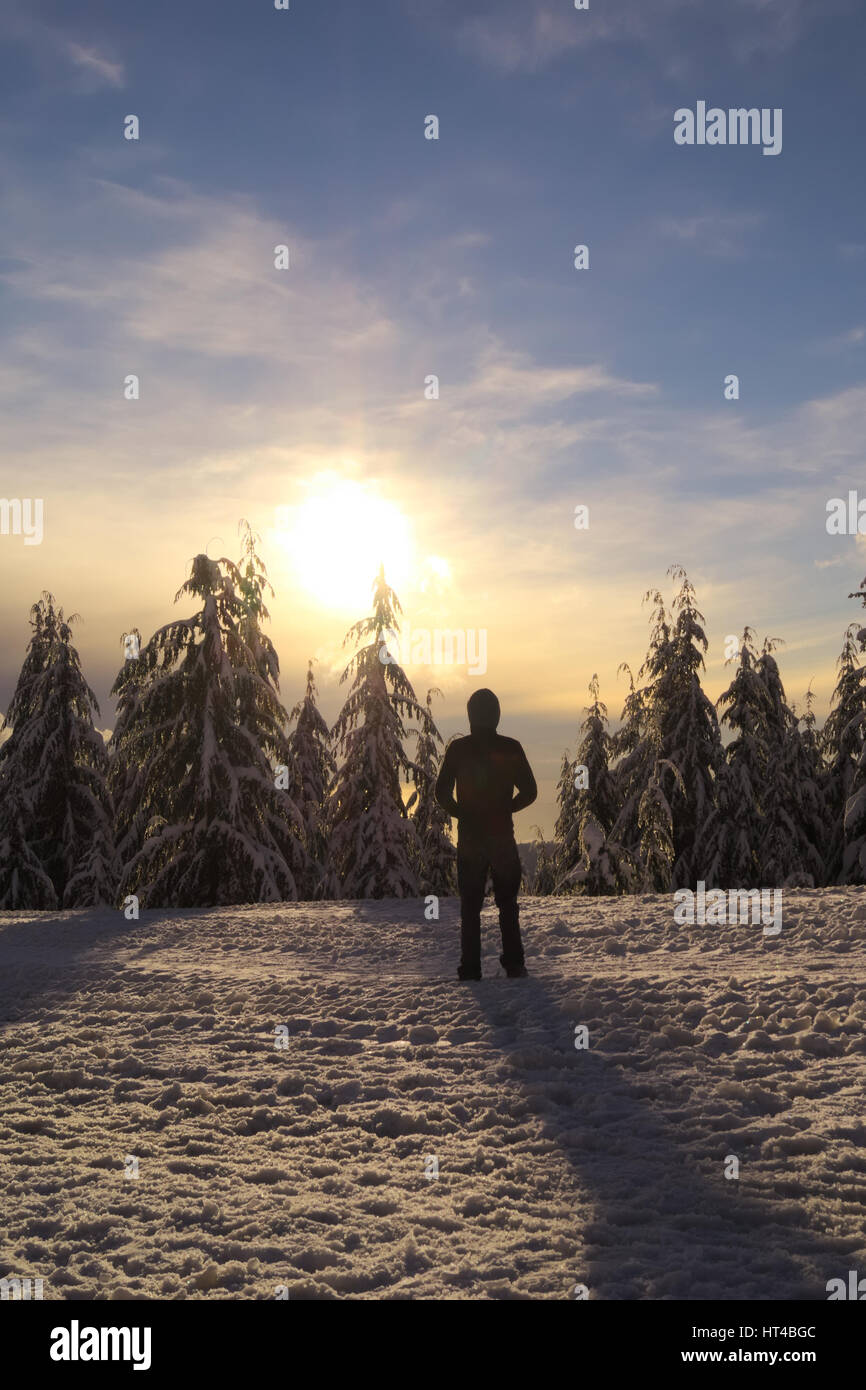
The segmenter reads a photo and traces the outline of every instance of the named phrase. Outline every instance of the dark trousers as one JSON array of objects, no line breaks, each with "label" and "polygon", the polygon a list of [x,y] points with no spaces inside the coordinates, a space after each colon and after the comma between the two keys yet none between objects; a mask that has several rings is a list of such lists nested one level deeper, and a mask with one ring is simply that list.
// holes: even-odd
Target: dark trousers
[{"label": "dark trousers", "polygon": [[520,931],[517,899],[521,878],[521,865],[514,837],[505,837],[465,842],[458,840],[457,861],[457,876],[461,907],[461,969],[469,973],[481,972],[480,912],[483,906],[488,869],[492,876],[495,902],[498,908],[502,943],[501,963],[506,970],[517,969],[525,963]]}]

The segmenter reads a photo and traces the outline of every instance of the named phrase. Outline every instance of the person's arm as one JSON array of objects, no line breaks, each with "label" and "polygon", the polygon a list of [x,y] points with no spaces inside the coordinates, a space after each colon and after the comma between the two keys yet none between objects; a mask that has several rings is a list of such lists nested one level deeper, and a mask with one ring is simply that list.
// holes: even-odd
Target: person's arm
[{"label": "person's arm", "polygon": [[437,802],[450,816],[458,817],[458,805],[453,795],[456,773],[453,766],[450,746],[445,753],[435,787],[434,794]]},{"label": "person's arm", "polygon": [[511,802],[511,810],[512,814],[517,812],[532,804],[537,799],[537,784],[523,749],[521,745],[513,783],[517,788],[517,794]]}]

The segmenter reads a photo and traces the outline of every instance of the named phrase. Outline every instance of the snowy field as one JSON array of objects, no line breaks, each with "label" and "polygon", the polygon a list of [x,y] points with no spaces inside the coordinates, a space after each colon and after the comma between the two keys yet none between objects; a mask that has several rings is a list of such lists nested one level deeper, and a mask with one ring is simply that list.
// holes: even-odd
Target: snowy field
[{"label": "snowy field", "polygon": [[[786,891],[782,936],[764,939],[760,926],[675,927],[672,897],[522,900],[529,980],[506,980],[499,970],[494,912],[484,910],[484,981],[456,983],[457,903],[443,899],[441,921],[428,924],[419,901],[280,905],[193,912],[145,912],[137,923],[110,911],[0,915],[0,1185],[0,1275],[44,1278],[44,1298],[273,1299],[282,1285],[292,1299],[564,1299],[582,1284],[593,1299],[826,1299],[826,1281],[866,1270],[866,889]],[[573,1046],[578,1024],[589,1029],[589,1049]],[[728,1155],[739,1158],[739,1180],[724,1177]],[[275,1046],[278,1024],[288,1029],[285,1048]]]}]

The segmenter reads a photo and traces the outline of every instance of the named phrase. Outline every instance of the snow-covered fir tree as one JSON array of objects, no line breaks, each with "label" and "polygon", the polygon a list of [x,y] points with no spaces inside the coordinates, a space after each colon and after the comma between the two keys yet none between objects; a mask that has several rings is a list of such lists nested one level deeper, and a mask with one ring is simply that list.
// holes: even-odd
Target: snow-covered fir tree
[{"label": "snow-covered fir tree", "polygon": [[28,823],[20,793],[16,790],[4,769],[0,766],[0,860],[0,910],[51,910],[59,905],[54,885],[27,839]]},{"label": "snow-covered fir tree", "polygon": [[[611,742],[614,756],[618,758],[614,771],[620,808],[611,836],[634,864],[644,864],[640,877],[648,876],[642,846],[649,826],[656,837],[651,857],[658,867],[663,822],[668,809],[673,817],[674,858],[671,876],[672,887],[689,886],[701,875],[695,839],[713,807],[716,774],[722,758],[721,738],[714,706],[702,690],[700,678],[707,642],[693,588],[683,568],[675,564],[668,573],[681,584],[673,605],[673,620],[668,616],[661,593],[650,590],[644,598],[653,602],[649,651],[638,677],[646,683],[636,688],[632,678],[622,726]],[[627,860],[623,859],[623,871],[626,878]]]},{"label": "snow-covered fir tree", "polygon": [[361,643],[343,673],[342,681],[352,678],[351,689],[332,731],[337,751],[343,759],[333,782],[329,812],[330,845],[343,896],[353,898],[409,897],[418,895],[417,859],[418,849],[414,826],[407,814],[401,787],[401,776],[408,781],[414,766],[403,745],[407,735],[404,719],[416,720],[423,729],[425,710],[417,701],[411,684],[387,644],[389,635],[399,633],[398,615],[402,610],[380,567],[373,589],[373,613],[352,626],[343,644]]},{"label": "snow-covered fir tree", "polygon": [[328,792],[337,768],[331,748],[330,730],[317,705],[317,691],[311,658],[308,665],[305,695],[292,709],[290,717],[294,725],[288,737],[287,785],[290,797],[300,812],[303,842],[309,857],[309,863],[299,882],[299,896],[307,900],[336,897],[339,893],[339,884],[331,862],[326,821]]},{"label": "snow-covered fir tree", "polygon": [[417,848],[416,868],[420,894],[425,895],[449,896],[456,892],[456,847],[448,832],[450,817],[438,803],[434,795],[440,760],[439,750],[443,741],[432,715],[432,698],[443,694],[438,688],[428,690],[412,768],[413,790],[407,803],[415,832]]},{"label": "snow-covered fir tree", "polygon": [[115,725],[108,747],[109,757],[109,785],[115,812],[115,844],[121,866],[128,864],[141,849],[148,823],[156,812],[146,799],[145,772],[134,731],[135,722],[141,718],[141,698],[157,659],[156,648],[141,649],[141,634],[135,626],[120,638],[126,655],[110,692],[117,701]]},{"label": "snow-covered fir tree", "polygon": [[[274,591],[268,580],[266,568],[256,548],[262,539],[243,518],[238,527],[242,545],[242,554],[236,570],[236,585],[240,611],[238,626],[239,635],[253,659],[255,668],[262,680],[274,690],[279,691],[279,661],[273,642],[263,629],[262,624],[270,619],[270,615],[265,602],[267,593],[273,595]],[[239,698],[250,694],[254,704],[261,694],[261,687],[253,681],[239,690]]]},{"label": "snow-covered fir tree", "polygon": [[800,749],[799,721],[787,702],[777,662],[773,654],[778,639],[766,639],[756,668],[767,690],[769,715],[766,728],[766,775],[761,803],[762,815],[761,835],[757,850],[761,886],[811,885],[821,880],[822,864],[819,847],[810,841],[804,809],[804,797],[808,794],[801,782],[805,769]]},{"label": "snow-covered fir tree", "polygon": [[678,768],[668,760],[658,757],[648,784],[641,797],[638,815],[640,835],[640,856],[641,886],[645,892],[666,892],[671,889],[676,857],[674,818],[670,800],[665,790],[664,780],[673,785],[674,791],[684,798],[685,788]]},{"label": "snow-covered fir tree", "polygon": [[846,803],[843,825],[844,843],[842,863],[838,882],[845,884],[866,884],[866,744],[864,744],[852,786],[851,794]]},{"label": "snow-covered fir tree", "polygon": [[609,732],[607,706],[600,700],[598,677],[594,674],[589,686],[592,703],[585,708],[580,740],[574,762],[564,757],[558,787],[559,814],[555,829],[558,850],[556,867],[557,891],[566,892],[575,887],[588,894],[610,894],[618,891],[615,865],[622,856],[621,847],[608,844],[608,838],[617,818],[618,808],[616,782],[610,770],[613,740]]},{"label": "snow-covered fir tree", "polygon": [[20,732],[17,752],[8,739],[0,745],[0,908],[5,910],[53,908],[57,906],[57,896],[54,885],[27,839],[28,827],[32,832],[33,822],[26,814],[39,749],[35,741],[27,750],[22,731],[38,711],[38,678],[50,664],[50,641],[46,629],[46,601],[48,594],[32,608],[30,618],[32,633],[10,708],[0,728],[8,730],[12,722],[13,707]]},{"label": "snow-covered fir tree", "polygon": [[553,877],[556,884],[561,885],[559,891],[567,893],[573,890],[572,875],[580,860],[579,832],[580,816],[579,792],[575,784],[575,763],[567,750],[563,753],[557,787],[558,814],[554,829]]},{"label": "snow-covered fir tree", "polygon": [[114,902],[118,868],[114,849],[111,799],[107,784],[108,759],[104,739],[94,726],[93,715],[99,713],[97,701],[82,673],[79,655],[71,640],[74,617],[67,619],[47,592],[31,610],[32,637],[5,720],[12,733],[0,748],[0,906],[85,907]]},{"label": "snow-covered fir tree", "polygon": [[704,618],[695,605],[695,590],[681,566],[675,565],[668,572],[681,585],[673,603],[674,622],[669,642],[651,663],[650,674],[654,677],[651,689],[652,721],[658,731],[658,783],[672,814],[674,853],[671,882],[674,888],[691,886],[703,874],[696,852],[696,836],[712,810],[715,792],[715,778],[722,759],[721,737],[715,708],[702,689],[700,677],[708,644],[703,627]]},{"label": "snow-covered fir tree", "polygon": [[770,886],[761,884],[758,851],[763,833],[763,804],[767,773],[768,730],[771,717],[770,695],[758,668],[759,654],[756,648],[754,632],[747,625],[739,642],[736,672],[730,685],[718,700],[721,721],[733,734],[717,774],[716,801],[699,832],[697,848],[698,875],[708,886],[724,888]]},{"label": "snow-covered fir tree", "polygon": [[859,810],[846,826],[846,809],[852,797],[862,758],[866,733],[866,667],[859,662],[858,651],[863,651],[866,632],[853,622],[845,631],[842,650],[837,663],[838,676],[831,702],[831,708],[822,730],[821,741],[826,768],[824,788],[829,830],[825,859],[825,881],[829,883],[866,882],[866,875],[859,879],[859,850],[850,855],[847,848],[850,843]]},{"label": "snow-covered fir tree", "polygon": [[287,764],[286,715],[276,691],[276,669],[256,636],[255,604],[242,586],[243,576],[233,562],[200,554],[192,562],[191,575],[175,596],[200,600],[202,607],[189,618],[175,620],[155,633],[142,654],[147,678],[139,695],[138,715],[129,723],[125,756],[142,762],[142,797],[150,818],[144,843],[124,871],[122,892],[137,894],[144,905],[186,907],[290,899],[297,897],[297,878],[306,863],[299,814],[286,790],[275,786],[275,767]]},{"label": "snow-covered fir tree", "polygon": [[789,876],[792,883],[796,880],[806,886],[821,886],[824,882],[824,868],[827,844],[827,808],[825,794],[825,774],[813,706],[813,695],[810,687],[806,694],[806,713],[800,717],[792,706],[794,719],[783,753],[783,776],[792,792],[791,811],[795,826],[797,843],[801,846],[801,866]]},{"label": "snow-covered fir tree", "polygon": [[[848,630],[841,660],[836,707],[827,723],[836,715],[828,740],[832,758],[828,780],[832,804],[836,807],[847,790],[842,817],[841,856],[835,881],[844,884],[866,884],[866,709],[857,709],[858,697],[862,705],[866,691],[863,681],[866,674],[852,649],[855,639],[860,652],[866,651],[866,628],[851,625]],[[859,589],[848,596],[866,605],[866,578]],[[840,691],[843,677],[847,677],[844,689]]]},{"label": "snow-covered fir tree", "polygon": [[[534,839],[532,843],[532,870],[524,875],[528,891],[535,896],[547,896],[564,891],[557,883],[558,846],[545,841],[541,828],[534,825]],[[487,887],[493,886],[489,882]]]},{"label": "snow-covered fir tree", "polygon": [[[617,840],[636,864],[639,857],[640,845],[639,812],[641,798],[653,775],[659,742],[659,733],[655,726],[651,683],[636,685],[633,671],[627,663],[621,663],[618,672],[628,676],[629,690],[622,711],[620,727],[612,736],[611,751],[618,809],[614,832]],[[654,603],[649,654],[638,674],[638,681],[646,675],[662,669],[670,643],[670,629],[662,597],[658,590],[645,594],[644,603],[651,598]],[[622,891],[629,891],[623,882]]]},{"label": "snow-covered fir tree", "polygon": [[[238,626],[240,660],[235,661],[237,689],[237,720],[266,754],[277,790],[285,796],[285,823],[289,830],[280,843],[299,892],[302,884],[312,884],[316,879],[304,833],[303,817],[292,791],[298,780],[293,764],[290,743],[286,731],[289,718],[279,698],[279,659],[273,642],[262,626],[270,618],[265,595],[275,593],[268,580],[265,565],[256,548],[262,540],[246,520],[241,520],[238,528],[242,543],[242,553],[234,576],[240,607]],[[246,659],[245,652],[252,657],[252,669]],[[233,641],[229,635],[228,650]]]}]

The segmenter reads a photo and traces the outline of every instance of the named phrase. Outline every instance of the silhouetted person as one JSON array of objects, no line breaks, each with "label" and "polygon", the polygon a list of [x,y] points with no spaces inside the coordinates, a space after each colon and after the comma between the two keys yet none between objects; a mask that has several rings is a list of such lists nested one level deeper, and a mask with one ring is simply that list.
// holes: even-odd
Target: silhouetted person
[{"label": "silhouetted person", "polygon": [[457,874],[461,906],[461,959],[458,971],[459,979],[481,979],[480,915],[483,904],[488,868],[492,875],[494,896],[499,912],[502,946],[500,960],[509,977],[526,976],[517,900],[521,877],[521,866],[514,836],[512,815],[537,799],[536,782],[520,742],[496,733],[500,717],[500,702],[490,689],[479,689],[470,697],[467,707],[471,733],[452,742],[446,750],[435,788],[436,801],[458,821]]}]

